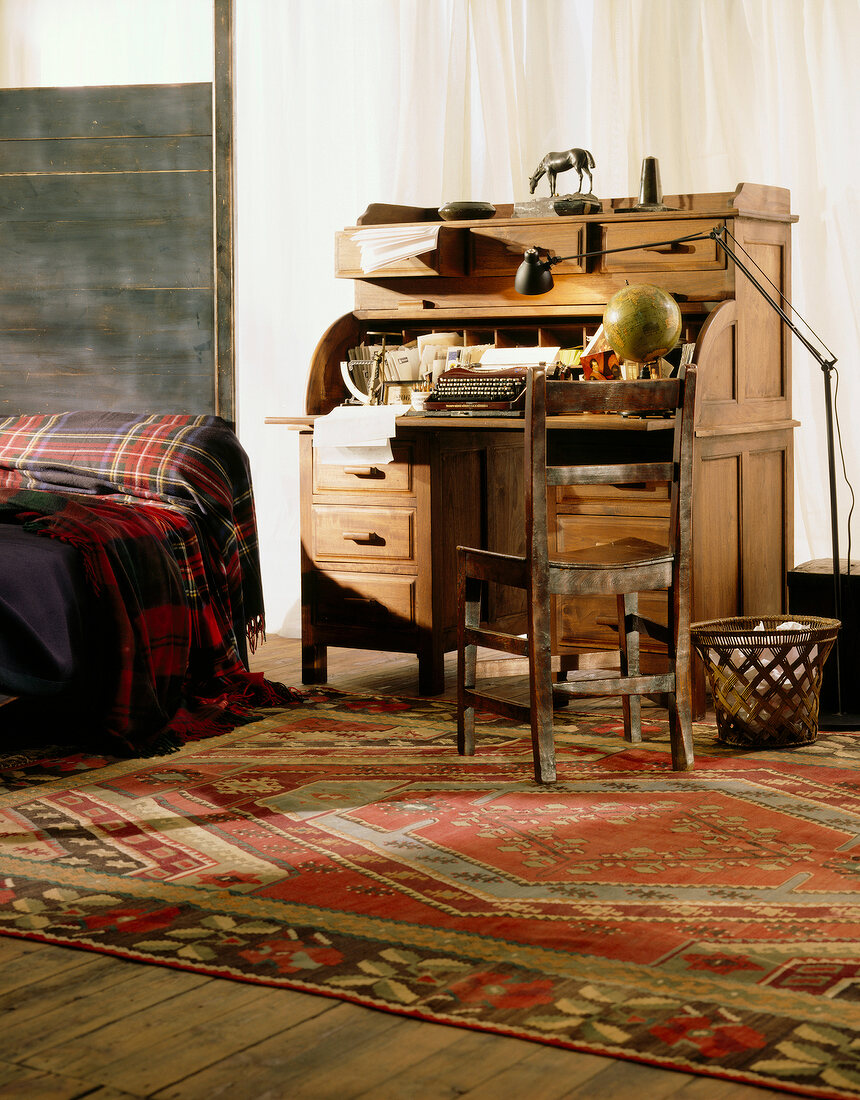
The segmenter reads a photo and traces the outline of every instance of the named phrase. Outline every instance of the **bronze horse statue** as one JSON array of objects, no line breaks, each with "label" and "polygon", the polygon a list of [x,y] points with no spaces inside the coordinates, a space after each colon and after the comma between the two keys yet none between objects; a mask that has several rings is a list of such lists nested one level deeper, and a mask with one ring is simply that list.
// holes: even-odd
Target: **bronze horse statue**
[{"label": "bronze horse statue", "polygon": [[577,148],[573,148],[565,151],[548,153],[542,160],[533,174],[529,179],[530,193],[534,194],[537,184],[544,174],[548,176],[551,197],[556,196],[556,178],[559,173],[574,168],[579,174],[579,184],[578,193],[582,192],[583,173],[587,174],[589,182],[589,192],[593,185],[591,169],[595,166],[594,158],[588,150]]}]

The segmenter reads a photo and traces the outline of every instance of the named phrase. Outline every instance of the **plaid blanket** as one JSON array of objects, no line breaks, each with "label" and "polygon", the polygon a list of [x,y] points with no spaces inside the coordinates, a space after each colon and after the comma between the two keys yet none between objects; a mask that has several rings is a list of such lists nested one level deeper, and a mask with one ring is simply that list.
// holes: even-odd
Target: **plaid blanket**
[{"label": "plaid blanket", "polygon": [[294,700],[296,693],[247,672],[243,659],[247,642],[252,649],[264,635],[265,624],[251,477],[246,454],[225,422],[212,416],[72,412],[0,419],[0,510],[10,519],[41,535],[64,540],[81,550],[92,590],[109,610],[117,631],[119,663],[105,719],[105,732],[129,751],[140,751],[232,726],[255,705],[275,705]]}]

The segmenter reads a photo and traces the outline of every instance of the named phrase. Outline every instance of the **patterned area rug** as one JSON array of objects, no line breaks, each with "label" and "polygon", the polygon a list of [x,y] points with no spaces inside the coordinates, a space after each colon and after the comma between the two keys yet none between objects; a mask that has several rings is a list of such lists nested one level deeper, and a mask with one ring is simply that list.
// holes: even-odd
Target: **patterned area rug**
[{"label": "patterned area rug", "polygon": [[466,761],[455,754],[453,708],[448,702],[358,696],[313,689],[296,706],[217,738],[187,746],[168,759],[119,761],[44,748],[9,754],[0,809],[0,928],[4,933],[112,953],[126,958],[324,994],[398,1013],[820,1097],[860,1097],[860,736],[830,733],[797,750],[753,752],[720,747],[713,726],[696,726],[697,767],[690,773],[671,772],[664,712],[653,710],[642,746],[626,746],[616,712],[572,711],[558,717],[559,783],[541,788],[531,779],[531,749],[523,727],[487,715],[480,724],[478,756]]}]

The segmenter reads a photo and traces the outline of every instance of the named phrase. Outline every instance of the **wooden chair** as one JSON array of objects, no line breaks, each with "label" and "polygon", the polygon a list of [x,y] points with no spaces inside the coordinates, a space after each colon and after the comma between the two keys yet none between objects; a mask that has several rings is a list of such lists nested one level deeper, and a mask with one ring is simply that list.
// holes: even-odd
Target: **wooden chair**
[{"label": "wooden chair", "polygon": [[[684,770],[693,767],[690,623],[691,591],[691,488],[696,369],[690,365],[680,378],[645,381],[576,382],[547,380],[544,369],[530,370],[526,396],[525,453],[526,548],[523,557],[458,546],[458,665],[457,670],[458,752],[471,756],[475,751],[474,707],[530,722],[537,782],[553,782],[556,778],[553,726],[553,698],[560,704],[577,695],[621,695],[626,741],[641,741],[640,698],[644,693],[667,696],[673,769]],[[632,537],[552,556],[548,528],[548,486],[659,484],[669,485],[669,516],[666,546]],[[549,429],[549,463],[547,418],[582,413],[673,414],[672,455],[664,460],[599,465],[557,464],[552,451],[562,429]],[[620,668],[564,671],[565,679],[552,683],[552,597],[616,595]],[[529,703],[525,704],[476,690],[477,646],[529,658]],[[480,623],[482,591],[488,581],[525,590],[527,627],[525,635],[506,634]],[[666,643],[669,667],[663,673],[643,674],[640,670],[640,635],[642,631]],[[638,614],[638,592],[668,592],[668,626],[648,621]]]}]

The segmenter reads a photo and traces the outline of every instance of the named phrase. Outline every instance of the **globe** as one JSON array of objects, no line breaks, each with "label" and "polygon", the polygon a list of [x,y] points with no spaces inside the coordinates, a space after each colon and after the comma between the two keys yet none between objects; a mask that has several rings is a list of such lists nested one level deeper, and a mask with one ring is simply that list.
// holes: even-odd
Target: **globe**
[{"label": "globe", "polygon": [[668,354],[677,343],[681,332],[681,311],[674,298],[662,288],[649,284],[635,284],[626,286],[614,294],[607,303],[603,319],[605,336],[611,348],[621,359],[639,363],[648,363]]}]

